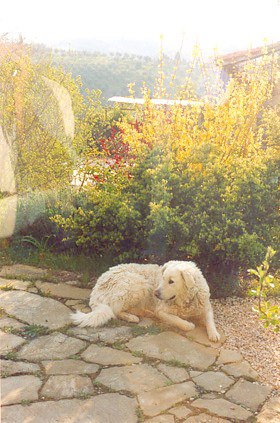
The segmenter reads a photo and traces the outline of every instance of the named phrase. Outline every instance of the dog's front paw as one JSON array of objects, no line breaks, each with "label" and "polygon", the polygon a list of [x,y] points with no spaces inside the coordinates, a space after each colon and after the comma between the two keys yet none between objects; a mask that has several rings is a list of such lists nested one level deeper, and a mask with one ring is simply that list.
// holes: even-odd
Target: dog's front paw
[{"label": "dog's front paw", "polygon": [[216,331],[212,331],[208,333],[208,337],[210,341],[217,342],[219,341],[221,337],[219,333]]},{"label": "dog's front paw", "polygon": [[195,329],[195,325],[193,323],[185,321],[186,322],[182,322],[181,327],[182,330],[186,331],[190,331],[194,329]]}]

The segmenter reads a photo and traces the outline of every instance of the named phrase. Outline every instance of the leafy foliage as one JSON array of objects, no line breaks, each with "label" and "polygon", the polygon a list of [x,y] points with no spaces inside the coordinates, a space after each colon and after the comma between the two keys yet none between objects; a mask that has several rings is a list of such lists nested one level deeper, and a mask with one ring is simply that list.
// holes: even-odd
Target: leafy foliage
[{"label": "leafy foliage", "polygon": [[258,303],[257,307],[254,307],[253,310],[258,313],[260,319],[263,320],[265,327],[272,326],[272,327],[276,333],[280,330],[280,307],[277,305],[272,305],[268,300],[269,288],[275,288],[275,283],[279,283],[276,278],[269,274],[269,269],[273,256],[277,253],[270,247],[268,247],[265,258],[261,265],[254,269],[248,269],[249,274],[254,275],[258,280],[258,284],[256,288],[251,290],[252,294],[257,297]]},{"label": "leafy foliage", "polygon": [[10,148],[14,173],[18,192],[26,192],[31,189],[51,189],[68,184],[72,174],[75,152],[75,142],[65,130],[65,120],[62,114],[62,109],[66,104],[60,104],[57,97],[61,94],[61,89],[66,88],[73,102],[73,108],[77,118],[82,98],[78,87],[69,75],[64,74],[56,69],[46,66],[35,65],[31,60],[27,51],[23,47],[15,54],[11,48],[0,62],[0,121],[6,141]]}]

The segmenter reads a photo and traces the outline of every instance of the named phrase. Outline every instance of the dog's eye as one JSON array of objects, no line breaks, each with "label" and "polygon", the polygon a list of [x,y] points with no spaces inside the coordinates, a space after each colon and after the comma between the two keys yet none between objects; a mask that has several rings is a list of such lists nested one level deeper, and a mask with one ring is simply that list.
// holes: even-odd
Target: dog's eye
[{"label": "dog's eye", "polygon": [[175,281],[171,280],[170,279],[169,284],[173,284],[174,282]]}]

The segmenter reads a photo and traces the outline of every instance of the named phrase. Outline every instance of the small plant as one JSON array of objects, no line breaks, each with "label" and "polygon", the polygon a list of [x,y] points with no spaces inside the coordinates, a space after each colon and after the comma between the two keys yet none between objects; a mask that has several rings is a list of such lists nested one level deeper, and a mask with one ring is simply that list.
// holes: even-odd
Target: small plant
[{"label": "small plant", "polygon": [[38,370],[34,372],[34,375],[42,380],[44,379],[44,376],[41,370]]},{"label": "small plant", "polygon": [[29,339],[32,339],[38,336],[48,335],[49,330],[47,327],[40,325],[27,325],[20,329],[20,331],[19,331],[22,336]]},{"label": "small plant", "polygon": [[166,360],[166,364],[173,367],[180,367],[187,368],[190,366],[176,359],[172,359],[167,361]]},{"label": "small plant", "polygon": [[146,356],[142,353],[144,352],[138,351],[134,351],[131,353],[134,357],[137,357],[142,358]]},{"label": "small plant", "polygon": [[80,356],[76,355],[72,355],[68,357],[70,359],[79,360],[82,358]]},{"label": "small plant", "polygon": [[81,393],[77,396],[79,399],[86,400],[84,399],[88,399],[92,396],[90,394],[86,393]]},{"label": "small plant", "polygon": [[152,326],[145,327],[137,325],[136,325],[131,328],[131,330],[133,335],[136,336],[141,336],[146,334],[153,335],[158,334],[162,331],[160,327],[152,325]]},{"label": "small plant", "polygon": [[273,305],[268,301],[267,301],[269,289],[275,288],[275,278],[269,274],[269,269],[272,259],[276,252],[269,246],[264,260],[262,264],[255,269],[248,269],[248,272],[258,278],[258,284],[256,288],[251,290],[251,293],[256,296],[258,301],[257,306],[253,307],[253,310],[258,313],[260,319],[264,320],[264,326],[266,327],[271,326],[275,332],[278,332],[280,328],[280,307],[277,305]]},{"label": "small plant", "polygon": [[21,403],[22,406],[29,406],[31,403],[31,401],[26,399],[27,400],[22,400]]},{"label": "small plant", "polygon": [[12,288],[11,284],[7,284],[3,286],[2,285],[0,289],[3,291],[8,291],[13,290],[13,286]]},{"label": "small plant", "polygon": [[168,380],[165,384],[165,386],[170,386],[174,384],[175,383],[170,380]]},{"label": "small plant", "polygon": [[145,418],[143,412],[139,406],[136,409],[136,415],[138,419],[138,423],[140,423],[144,422]]},{"label": "small plant", "polygon": [[11,326],[3,326],[5,327],[1,328],[2,331],[6,333],[12,333],[16,334],[18,332]]},{"label": "small plant", "polygon": [[17,353],[12,351],[10,353],[9,351],[6,355],[5,353],[5,359],[10,360],[16,360],[17,358]]},{"label": "small plant", "polygon": [[118,350],[123,350],[125,349],[125,345],[119,342],[116,342],[112,344],[112,347]]},{"label": "small plant", "polygon": [[43,258],[45,257],[45,253],[48,251],[49,243],[50,238],[54,235],[49,235],[51,236],[46,236],[40,240],[37,240],[35,237],[31,236],[24,236],[21,241],[24,242],[28,243],[35,247],[38,251],[40,257]]},{"label": "small plant", "polygon": [[73,335],[73,332],[70,330],[69,329],[71,328],[71,324],[66,324],[65,326],[59,329],[60,334],[61,333],[71,335],[69,336]]},{"label": "small plant", "polygon": [[94,380],[93,383],[94,386],[98,387],[102,387],[103,386],[101,382]]}]

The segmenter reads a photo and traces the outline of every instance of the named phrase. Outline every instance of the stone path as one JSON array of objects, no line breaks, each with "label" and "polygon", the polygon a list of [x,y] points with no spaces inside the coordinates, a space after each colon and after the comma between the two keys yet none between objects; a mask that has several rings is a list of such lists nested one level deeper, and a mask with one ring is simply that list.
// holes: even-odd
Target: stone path
[{"label": "stone path", "polygon": [[269,423],[280,423],[280,397],[271,397],[272,387],[259,384],[257,374],[238,352],[223,348],[224,336],[220,343],[216,344],[209,341],[203,328],[197,328],[187,334],[177,332],[145,318],[137,325],[114,321],[109,326],[98,329],[86,329],[72,326],[69,316],[71,311],[78,309],[88,311],[88,301],[90,290],[75,286],[72,274],[69,280],[48,281],[48,271],[27,266],[15,265],[2,268],[0,275],[0,299],[1,315],[0,319],[2,391],[2,423],[135,423],[139,422],[160,423],[252,422]]}]

